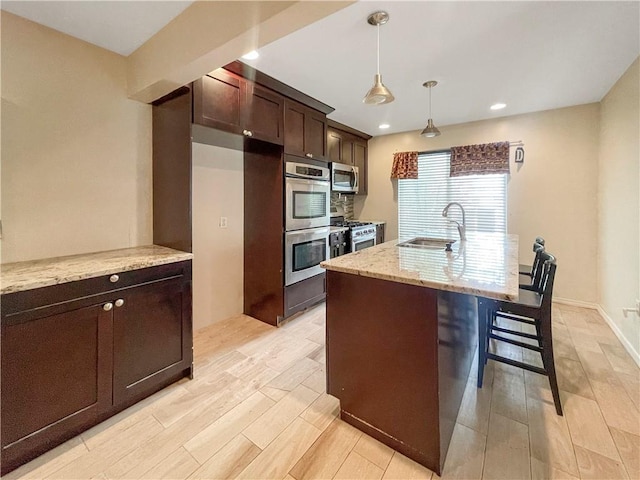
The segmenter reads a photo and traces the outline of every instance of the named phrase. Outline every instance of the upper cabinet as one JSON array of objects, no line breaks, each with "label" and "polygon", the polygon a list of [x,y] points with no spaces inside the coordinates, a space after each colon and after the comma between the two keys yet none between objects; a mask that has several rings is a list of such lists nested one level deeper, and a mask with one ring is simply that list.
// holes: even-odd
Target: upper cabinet
[{"label": "upper cabinet", "polygon": [[297,156],[321,160],[327,160],[327,120],[325,114],[293,100],[285,99],[285,112],[284,123],[285,127],[284,150],[285,153]]},{"label": "upper cabinet", "polygon": [[327,131],[327,145],[329,161],[358,166],[360,178],[359,194],[367,195],[368,151],[368,141],[371,136],[353,129],[345,125],[329,120]]},{"label": "upper cabinet", "polygon": [[284,97],[251,81],[223,69],[217,69],[193,83],[193,122],[199,124],[261,140],[276,144],[282,145],[284,140],[283,116],[284,110]]}]

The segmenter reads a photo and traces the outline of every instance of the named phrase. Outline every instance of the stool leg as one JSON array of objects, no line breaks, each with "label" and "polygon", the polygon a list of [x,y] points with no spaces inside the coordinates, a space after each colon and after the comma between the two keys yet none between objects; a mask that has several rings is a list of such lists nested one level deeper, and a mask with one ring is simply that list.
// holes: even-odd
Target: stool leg
[{"label": "stool leg", "polygon": [[[487,308],[487,318],[486,322],[487,328],[485,332],[485,352],[489,352],[490,340],[489,335],[491,332],[491,327],[496,324],[497,316],[493,310]],[[488,357],[485,353],[484,362],[486,366],[488,361]]]},{"label": "stool leg", "polygon": [[488,310],[481,299],[478,302],[478,361],[477,384],[477,388],[482,388],[484,368],[486,363],[487,321]]},{"label": "stool leg", "polygon": [[559,416],[563,416],[563,414],[559,392],[554,362],[552,335],[550,312],[548,312],[548,318],[541,318],[540,327],[542,335],[542,354],[544,367],[547,372],[556,410],[556,411]]}]

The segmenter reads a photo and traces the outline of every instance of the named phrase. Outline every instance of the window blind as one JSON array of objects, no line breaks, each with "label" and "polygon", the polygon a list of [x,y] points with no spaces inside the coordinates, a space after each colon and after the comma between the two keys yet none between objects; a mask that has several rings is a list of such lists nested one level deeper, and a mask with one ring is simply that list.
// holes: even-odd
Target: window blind
[{"label": "window blind", "polygon": [[[398,179],[398,208],[399,240],[405,240],[418,236],[445,236],[457,239],[458,233],[455,225],[442,217],[442,211],[449,202],[457,202],[463,205],[466,215],[466,231],[493,232],[506,233],[507,223],[506,181],[508,177],[504,174],[449,177],[450,163],[450,152],[438,152],[418,155],[418,179]],[[457,206],[451,206],[447,217],[462,223],[462,214]]]}]

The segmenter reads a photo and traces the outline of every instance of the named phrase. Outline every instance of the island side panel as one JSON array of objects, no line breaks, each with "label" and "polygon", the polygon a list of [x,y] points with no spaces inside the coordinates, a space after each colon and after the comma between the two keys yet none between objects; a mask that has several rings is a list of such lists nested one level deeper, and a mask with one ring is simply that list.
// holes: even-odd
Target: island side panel
[{"label": "island side panel", "polygon": [[398,451],[440,474],[443,460],[440,453],[438,394],[438,347],[437,290],[332,271],[327,271],[327,392],[340,399],[342,419]]},{"label": "island side panel", "polygon": [[449,445],[477,347],[477,300],[474,296],[458,293],[443,291],[438,291],[438,367],[441,458],[444,462]]}]

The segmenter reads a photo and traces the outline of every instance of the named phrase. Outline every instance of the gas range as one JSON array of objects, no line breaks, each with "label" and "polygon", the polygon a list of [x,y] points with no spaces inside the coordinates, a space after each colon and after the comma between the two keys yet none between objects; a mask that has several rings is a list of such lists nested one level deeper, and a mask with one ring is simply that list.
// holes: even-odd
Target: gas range
[{"label": "gas range", "polygon": [[362,222],[349,220],[345,220],[341,215],[336,217],[332,217],[330,224],[333,226],[348,227],[350,234],[350,252],[354,252],[369,247],[374,246],[376,241],[376,225],[371,222]]}]

